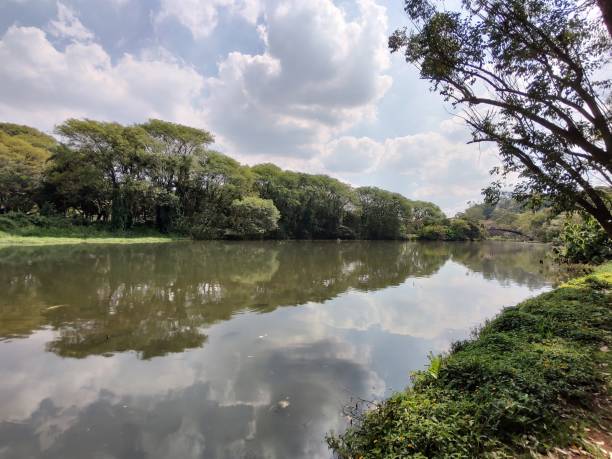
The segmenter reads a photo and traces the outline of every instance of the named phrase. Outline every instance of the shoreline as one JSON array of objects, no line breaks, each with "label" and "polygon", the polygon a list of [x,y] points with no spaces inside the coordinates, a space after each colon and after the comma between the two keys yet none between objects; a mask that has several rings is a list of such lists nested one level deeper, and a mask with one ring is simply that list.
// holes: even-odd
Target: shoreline
[{"label": "shoreline", "polygon": [[438,241],[414,239],[270,239],[266,238],[260,239],[208,239],[198,240],[187,237],[171,236],[146,236],[113,234],[84,236],[69,235],[63,236],[34,236],[14,235],[0,231],[0,247],[19,246],[36,246],[82,244],[144,244],[178,242],[209,242],[213,241],[222,242],[259,242],[263,241],[280,242],[286,241],[297,242],[328,242],[332,243],[363,242],[389,242],[458,243],[505,242],[539,244],[549,244],[541,241],[524,241],[508,239],[494,239],[450,241]]},{"label": "shoreline", "polygon": [[164,243],[184,241],[190,240],[173,237],[153,236],[93,236],[89,237],[67,236],[21,236],[4,234],[0,233],[0,247],[23,246],[41,246],[60,245],[83,244],[141,244]]},{"label": "shoreline", "polygon": [[[352,420],[352,427],[340,435],[329,433],[327,443],[340,458],[367,457],[539,457],[609,457],[612,453],[612,434],[609,427],[612,416],[612,351],[612,262],[607,262],[589,275],[571,280],[550,291],[506,309],[475,332],[472,339],[453,344],[449,353],[441,356],[432,356],[429,368],[412,374],[412,386],[370,409],[360,410]],[[562,456],[546,456],[549,452]]]}]

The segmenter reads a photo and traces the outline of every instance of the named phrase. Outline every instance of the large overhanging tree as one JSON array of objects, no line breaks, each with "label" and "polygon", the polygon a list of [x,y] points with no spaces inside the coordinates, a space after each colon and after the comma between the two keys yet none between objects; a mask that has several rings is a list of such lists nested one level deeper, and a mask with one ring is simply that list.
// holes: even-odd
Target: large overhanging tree
[{"label": "large overhanging tree", "polygon": [[474,142],[495,142],[498,146],[503,166],[497,171],[503,175],[519,173],[520,180],[515,190],[515,197],[524,198],[538,196],[548,199],[560,210],[582,210],[593,216],[612,238],[612,220],[609,188],[612,184],[612,128],[610,62],[612,42],[595,0],[464,0],[459,11],[443,10],[430,0],[405,0],[405,10],[415,26],[408,32],[406,28],[395,31],[388,41],[392,52],[403,51],[408,62],[417,65],[423,78],[432,82],[434,89],[459,108],[472,129]]},{"label": "large overhanging tree", "polygon": [[597,0],[598,5],[601,10],[603,19],[611,36],[612,36],[612,0]]}]

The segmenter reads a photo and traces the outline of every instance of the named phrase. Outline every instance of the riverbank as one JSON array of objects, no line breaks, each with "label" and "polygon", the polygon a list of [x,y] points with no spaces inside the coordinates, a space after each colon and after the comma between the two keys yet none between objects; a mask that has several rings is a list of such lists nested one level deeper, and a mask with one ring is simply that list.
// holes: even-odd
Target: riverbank
[{"label": "riverbank", "polygon": [[14,215],[12,216],[0,216],[0,246],[15,245],[48,245],[92,243],[97,244],[125,244],[170,242],[181,239],[178,235],[166,235],[149,228],[138,228],[128,231],[117,231],[101,225],[77,225],[66,219],[51,217]]},{"label": "riverbank", "polygon": [[383,403],[356,416],[352,428],[342,435],[328,437],[328,443],[341,458],[450,457],[517,457],[551,453],[556,457],[609,457],[612,446],[611,422],[612,364],[612,263],[608,263],[590,275],[570,281],[549,292],[505,310],[476,333],[473,339],[454,344],[448,355],[432,358],[429,369],[414,374],[412,387],[393,396]]},{"label": "riverbank", "polygon": [[52,245],[75,244],[131,244],[174,242],[181,239],[169,237],[150,237],[134,236],[122,237],[118,236],[100,237],[67,237],[45,236],[16,236],[0,232],[0,247],[4,246],[19,245],[27,246],[28,245]]}]

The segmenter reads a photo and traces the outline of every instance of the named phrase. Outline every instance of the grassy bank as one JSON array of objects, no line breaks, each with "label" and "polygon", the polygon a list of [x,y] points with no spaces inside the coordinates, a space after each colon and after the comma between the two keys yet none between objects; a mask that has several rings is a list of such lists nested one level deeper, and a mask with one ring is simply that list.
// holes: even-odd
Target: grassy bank
[{"label": "grassy bank", "polygon": [[15,245],[49,245],[72,244],[80,244],[84,243],[97,244],[127,244],[150,243],[158,243],[175,241],[177,239],[169,237],[149,237],[133,236],[123,237],[115,235],[107,237],[69,237],[41,236],[37,237],[33,236],[15,236],[0,232],[0,246]]},{"label": "grassy bank", "polygon": [[414,374],[412,387],[392,397],[372,410],[363,412],[356,420],[356,425],[341,436],[330,436],[327,441],[341,458],[528,457],[550,453],[555,457],[590,457],[609,457],[602,449],[610,449],[612,414],[610,406],[612,359],[608,348],[612,348],[612,264],[609,263],[592,274],[569,282],[552,291],[505,310],[477,332],[472,340],[456,343],[448,355],[433,359],[428,370]]},{"label": "grassy bank", "polygon": [[0,245],[47,245],[85,243],[121,243],[125,244],[142,243],[155,243],[172,241],[180,239],[176,236],[162,234],[150,228],[138,228],[128,231],[116,231],[104,225],[82,225],[68,219],[55,217],[29,216],[18,214],[11,215],[0,215]]}]

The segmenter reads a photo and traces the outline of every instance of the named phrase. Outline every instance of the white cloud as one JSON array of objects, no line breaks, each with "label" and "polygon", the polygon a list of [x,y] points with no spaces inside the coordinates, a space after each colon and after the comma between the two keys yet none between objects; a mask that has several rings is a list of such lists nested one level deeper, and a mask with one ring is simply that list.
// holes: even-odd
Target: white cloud
[{"label": "white cloud", "polygon": [[72,39],[82,41],[87,41],[92,40],[94,36],[81,22],[76,15],[74,10],[60,2],[57,2],[58,17],[50,22],[49,27],[49,32],[56,37]]},{"label": "white cloud", "polygon": [[238,14],[245,18],[248,22],[255,23],[260,13],[260,4],[259,0],[162,0],[159,12],[155,15],[154,20],[155,24],[160,24],[172,17],[189,30],[194,39],[201,39],[210,35],[217,28],[218,21],[219,9],[224,8],[228,9],[232,13]]},{"label": "white cloud", "polygon": [[[0,118],[48,129],[69,117],[87,117],[124,122],[131,122],[152,117],[159,117],[195,125],[202,125],[201,113],[196,107],[204,85],[204,78],[192,68],[180,62],[163,52],[150,52],[137,56],[126,54],[113,63],[109,54],[98,44],[89,40],[90,35],[87,30],[76,33],[74,27],[61,29],[70,34],[74,40],[63,51],[55,48],[42,29],[32,27],[11,26],[0,40],[0,60],[3,64],[0,68]],[[61,11],[56,26],[65,22]]]},{"label": "white cloud", "polygon": [[361,173],[375,169],[376,165],[385,156],[384,145],[369,138],[342,137],[333,140],[324,146],[322,155],[318,158],[323,164],[326,169],[332,172]]},{"label": "white cloud", "polygon": [[329,142],[321,147],[321,153],[312,160],[311,168],[329,173],[356,185],[374,185],[402,193],[411,199],[430,200],[435,202],[451,215],[464,208],[467,201],[478,199],[481,190],[490,180],[489,170],[498,162],[493,146],[467,145],[468,131],[460,119],[450,119],[442,122],[436,130],[401,137],[389,138],[379,142],[367,137],[358,138],[346,136]]},{"label": "white cloud", "polygon": [[208,79],[210,95],[206,102],[209,122],[214,131],[220,134],[229,150],[249,154],[261,153],[276,156],[308,156],[314,154],[318,145],[360,120],[375,117],[377,103],[391,84],[391,78],[384,73],[390,63],[386,47],[387,19],[385,9],[372,0],[359,0],[359,16],[352,21],[330,0],[289,0],[284,2],[272,1],[265,4],[266,26],[258,28],[267,49],[260,56],[232,52],[220,63],[218,77]]},{"label": "white cloud", "polygon": [[[425,339],[440,343],[441,347],[448,347],[448,331],[460,331],[464,336],[484,318],[494,316],[505,305],[518,303],[527,297],[547,291],[546,285],[533,289],[523,285],[514,285],[510,290],[502,282],[493,282],[480,273],[471,272],[468,281],[465,277],[466,267],[457,262],[448,260],[434,276],[420,278],[412,282],[412,289],[410,295],[405,294],[410,284],[405,283],[402,289],[390,289],[374,292],[354,292],[349,296],[343,296],[335,300],[330,308],[322,308],[318,305],[308,305],[306,310],[309,323],[323,324],[334,328],[364,331],[376,327],[388,333]],[[480,292],[477,299],[473,294],[474,290]]]},{"label": "white cloud", "polygon": [[[258,55],[234,51],[220,58],[217,76],[207,77],[160,46],[112,57],[69,7],[59,2],[56,16],[45,29],[13,25],[0,38],[0,118],[47,129],[69,117],[85,117],[129,123],[157,117],[209,129],[216,134],[221,150],[248,164],[273,161],[282,167],[314,173],[327,173],[356,185],[374,185],[404,194],[413,199],[433,200],[451,214],[463,208],[468,200],[479,199],[480,189],[489,182],[488,170],[498,162],[489,147],[481,152],[477,146],[465,146],[469,137],[461,119],[448,120],[428,131],[383,139],[359,135],[362,126],[376,126],[377,110],[392,81],[390,74],[402,76],[389,67],[387,13],[377,0],[359,0],[349,14],[329,0],[215,0],[190,3],[186,0],[163,3],[156,20],[181,15],[202,33],[201,25],[207,21],[215,27],[220,9],[246,17],[257,28],[264,51]],[[394,118],[420,112],[411,106],[420,103],[405,93],[407,111],[396,114],[398,107],[391,104]],[[50,35],[64,39],[62,48],[52,42]]]}]

